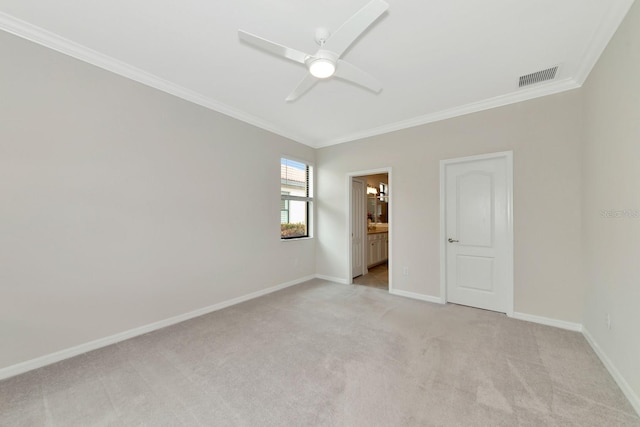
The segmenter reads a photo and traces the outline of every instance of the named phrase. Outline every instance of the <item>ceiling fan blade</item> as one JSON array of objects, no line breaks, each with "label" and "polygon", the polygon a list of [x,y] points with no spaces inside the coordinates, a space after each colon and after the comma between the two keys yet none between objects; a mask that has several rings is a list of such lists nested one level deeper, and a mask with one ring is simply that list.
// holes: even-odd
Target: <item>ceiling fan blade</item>
[{"label": "ceiling fan blade", "polygon": [[332,34],[326,42],[323,48],[335,53],[340,57],[349,46],[377,19],[388,9],[389,5],[384,0],[373,0],[366,5],[345,22],[341,27]]},{"label": "ceiling fan blade", "polygon": [[343,60],[338,60],[336,68],[335,77],[336,77],[352,82],[372,91],[378,93],[382,90],[382,86],[379,81],[368,73],[349,63]]},{"label": "ceiling fan blade", "polygon": [[294,91],[289,94],[286,99],[287,103],[295,100],[301,96],[313,87],[318,81],[318,79],[314,77],[310,74],[307,74],[306,76],[294,90]]},{"label": "ceiling fan blade", "polygon": [[309,55],[305,53],[270,41],[255,35],[242,30],[238,30],[238,34],[240,39],[246,42],[264,50],[300,63],[304,64],[306,59]]}]

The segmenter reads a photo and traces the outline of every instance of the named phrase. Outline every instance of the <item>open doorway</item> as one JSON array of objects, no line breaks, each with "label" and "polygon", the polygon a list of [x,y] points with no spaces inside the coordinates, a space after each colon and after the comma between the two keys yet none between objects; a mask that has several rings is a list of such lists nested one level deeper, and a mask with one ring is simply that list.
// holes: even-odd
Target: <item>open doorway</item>
[{"label": "open doorway", "polygon": [[390,286],[389,262],[390,258],[389,242],[390,210],[390,170],[383,170],[351,175],[350,219],[351,217],[350,231],[351,275],[353,284],[389,290]]}]

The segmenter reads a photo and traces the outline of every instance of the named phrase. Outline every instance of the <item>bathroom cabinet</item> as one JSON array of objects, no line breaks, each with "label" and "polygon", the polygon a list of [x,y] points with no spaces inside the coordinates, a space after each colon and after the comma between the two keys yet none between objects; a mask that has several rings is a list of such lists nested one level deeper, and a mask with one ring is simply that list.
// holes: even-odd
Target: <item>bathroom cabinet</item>
[{"label": "bathroom cabinet", "polygon": [[370,267],[388,261],[388,232],[379,232],[377,233],[369,233],[367,237],[368,248],[367,255],[367,266]]}]

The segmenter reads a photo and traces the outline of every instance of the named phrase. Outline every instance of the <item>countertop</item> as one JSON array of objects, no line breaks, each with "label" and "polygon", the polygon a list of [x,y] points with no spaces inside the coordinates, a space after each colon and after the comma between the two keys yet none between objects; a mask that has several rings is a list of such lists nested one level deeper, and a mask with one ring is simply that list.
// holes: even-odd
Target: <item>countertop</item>
[{"label": "countertop", "polygon": [[373,234],[388,233],[388,229],[376,229],[374,230],[369,230],[368,229],[367,234]]}]

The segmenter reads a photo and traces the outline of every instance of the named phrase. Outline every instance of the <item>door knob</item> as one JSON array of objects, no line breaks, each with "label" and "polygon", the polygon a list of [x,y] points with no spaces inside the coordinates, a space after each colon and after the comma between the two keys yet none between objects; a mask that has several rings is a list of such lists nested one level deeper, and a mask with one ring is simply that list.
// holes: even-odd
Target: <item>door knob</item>
[{"label": "door knob", "polygon": [[459,240],[455,240],[451,238],[449,238],[448,241],[450,243],[459,242]]}]

